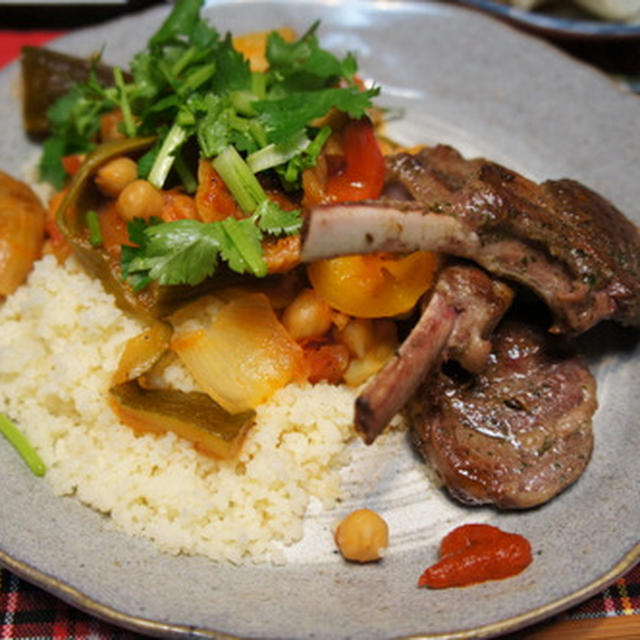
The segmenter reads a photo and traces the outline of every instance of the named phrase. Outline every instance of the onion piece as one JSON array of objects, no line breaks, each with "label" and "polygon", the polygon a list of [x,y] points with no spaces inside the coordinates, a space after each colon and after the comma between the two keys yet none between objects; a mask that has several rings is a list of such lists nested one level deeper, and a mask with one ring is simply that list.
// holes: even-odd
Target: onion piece
[{"label": "onion piece", "polygon": [[204,328],[182,333],[172,339],[171,348],[175,351],[201,388],[230,413],[237,413],[251,409],[266,401],[274,392],[302,373],[302,350],[291,337],[277,318],[266,295],[259,293],[248,293],[239,295],[230,300],[215,314],[211,323]]},{"label": "onion piece", "polygon": [[108,398],[110,406],[120,421],[139,433],[149,432],[159,434],[171,431],[188,440],[202,453],[224,459],[233,458],[238,454],[247,432],[253,423],[255,412],[249,411],[234,415],[230,414],[205,393],[195,391],[185,392],[179,390],[153,387],[149,386],[149,373],[168,354],[173,328],[167,323],[156,321],[140,334],[130,339],[126,345],[113,378]]},{"label": "onion piece", "polygon": [[114,386],[138,378],[146,373],[158,362],[168,349],[173,331],[171,326],[163,322],[156,321],[146,330],[129,340],[125,347],[112,381]]}]

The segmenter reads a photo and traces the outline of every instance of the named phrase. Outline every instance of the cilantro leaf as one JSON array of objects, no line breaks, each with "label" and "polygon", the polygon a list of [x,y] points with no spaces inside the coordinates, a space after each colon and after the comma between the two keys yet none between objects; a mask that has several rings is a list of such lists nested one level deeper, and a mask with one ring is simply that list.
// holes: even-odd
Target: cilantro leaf
[{"label": "cilantro leaf", "polygon": [[61,97],[50,106],[46,114],[53,134],[45,143],[39,169],[42,178],[49,181],[57,188],[63,188],[66,174],[61,162],[64,156],[77,153],[86,153],[94,147],[93,140],[100,126],[99,119],[101,115],[114,107],[116,102],[104,92],[96,90],[99,86],[95,77],[86,83],[75,85],[69,92]]},{"label": "cilantro leaf", "polygon": [[129,229],[130,234],[135,233],[140,243],[138,247],[130,248],[123,256],[123,275],[128,278],[134,275],[145,276],[163,285],[187,284],[192,285],[197,284],[214,273],[217,265],[217,257],[221,247],[220,231],[216,225],[210,225],[194,220],[185,219],[148,226],[143,230],[139,227]]},{"label": "cilantro leaf", "polygon": [[287,211],[283,210],[274,202],[268,199],[263,201],[256,211],[254,215],[257,219],[258,226],[263,231],[273,235],[292,235],[300,232],[302,221],[299,210]]},{"label": "cilantro leaf", "polygon": [[129,231],[132,241],[137,241],[137,246],[124,245],[122,255],[122,277],[128,279],[137,291],[154,280],[163,285],[176,285],[181,284],[196,285],[214,274],[221,259],[225,260],[231,270],[241,273],[248,273],[260,277],[266,275],[267,269],[262,257],[261,232],[251,218],[240,219],[228,218],[218,222],[206,223],[190,219],[148,224],[139,219],[129,224]]},{"label": "cilantro leaf", "polygon": [[196,99],[190,105],[198,117],[196,128],[198,143],[203,156],[209,158],[218,155],[230,142],[232,110],[228,101],[223,98],[212,93],[207,93],[204,97]]},{"label": "cilantro leaf", "polygon": [[151,38],[149,43],[151,47],[165,44],[174,40],[180,36],[187,36],[192,33],[200,21],[200,10],[204,3],[204,0],[177,0],[172,11],[161,26]]},{"label": "cilantro leaf", "polygon": [[276,100],[263,100],[255,102],[254,106],[260,113],[259,117],[267,132],[270,141],[276,143],[283,143],[292,138],[302,130],[311,121],[324,115],[333,107],[345,112],[353,118],[360,118],[372,104],[372,98],[380,92],[378,88],[360,91],[356,86],[345,88],[334,88],[317,91],[291,93],[287,97]]},{"label": "cilantro leaf", "polygon": [[292,88],[302,89],[325,88],[339,78],[345,78],[350,82],[356,70],[355,60],[352,55],[348,54],[344,61],[339,60],[335,55],[321,48],[316,33],[320,23],[316,21],[306,33],[297,41],[290,43],[285,41],[277,31],[272,33],[268,36],[266,55],[270,68],[270,75],[272,79],[277,78],[279,82]]},{"label": "cilantro leaf", "polygon": [[270,170],[286,190],[300,189],[301,171],[314,165],[331,131],[328,126],[318,129],[311,124],[335,108],[354,118],[363,117],[378,89],[361,90],[353,83],[358,64],[350,52],[342,59],[321,48],[317,35],[318,21],[296,42],[288,42],[275,31],[267,37],[268,71],[251,71],[248,60],[234,48],[230,33],[223,37],[199,15],[205,0],[176,0],[173,9],[142,51],[133,57],[130,76],[114,69],[115,87],[102,86],[93,72],[86,83],[77,86],[50,108],[52,135],[45,144],[41,164],[41,175],[61,188],[66,175],[61,161],[65,154],[87,152],[97,144],[101,115],[118,108],[123,115],[122,131],[126,136],[156,135],[156,144],[138,160],[138,173],[159,189],[179,182],[188,194],[198,187],[194,176],[199,158],[208,158],[247,217],[239,220],[232,217],[212,224],[189,219],[172,222],[135,220],[128,225],[131,243],[122,247],[121,274],[138,290],[155,281],[163,285],[196,284],[211,276],[223,261],[233,271],[262,276],[268,271],[262,255],[262,236],[299,233],[301,225],[300,211],[286,211],[268,198],[258,174]]},{"label": "cilantro leaf", "polygon": [[249,272],[258,277],[264,277],[267,273],[267,268],[262,256],[261,233],[250,218],[238,220],[232,217],[219,221],[220,227],[224,230],[227,242],[221,246],[222,257],[227,261],[230,268],[239,273]]},{"label": "cilantro leaf", "polygon": [[63,189],[67,177],[67,173],[63,166],[61,161],[65,154],[67,146],[65,139],[56,135],[50,137],[44,142],[39,167],[40,177],[49,182],[57,189]]},{"label": "cilantro leaf", "polygon": [[228,34],[215,51],[216,74],[213,79],[210,87],[213,92],[220,93],[224,93],[236,90],[245,90],[251,88],[251,72],[249,66],[249,62],[237,51],[233,47],[231,36]]}]

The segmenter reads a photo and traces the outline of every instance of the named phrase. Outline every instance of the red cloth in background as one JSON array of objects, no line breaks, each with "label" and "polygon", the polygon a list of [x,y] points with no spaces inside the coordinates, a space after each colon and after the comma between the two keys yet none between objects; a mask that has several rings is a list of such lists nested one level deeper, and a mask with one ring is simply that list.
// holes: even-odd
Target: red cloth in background
[{"label": "red cloth in background", "polygon": [[60,30],[54,31],[16,31],[0,30],[0,68],[11,62],[19,57],[21,47],[24,45],[41,45],[61,35],[66,32]]}]

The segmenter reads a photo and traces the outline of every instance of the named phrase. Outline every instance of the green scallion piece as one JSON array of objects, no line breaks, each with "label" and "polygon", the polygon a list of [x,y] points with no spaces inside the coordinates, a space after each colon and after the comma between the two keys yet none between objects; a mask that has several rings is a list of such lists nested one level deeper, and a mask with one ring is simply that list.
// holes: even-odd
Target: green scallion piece
[{"label": "green scallion piece", "polygon": [[260,203],[268,197],[254,174],[233,146],[228,146],[215,158],[212,164],[229,190],[245,213],[253,213]]},{"label": "green scallion piece", "polygon": [[86,221],[89,232],[89,239],[92,246],[101,246],[103,243],[103,237],[98,216],[95,210],[89,210],[86,214]]},{"label": "green scallion piece", "polygon": [[0,432],[9,442],[23,459],[30,469],[35,475],[40,477],[44,475],[46,471],[46,466],[40,457],[24,435],[6,415],[0,413]]},{"label": "green scallion piece", "polygon": [[174,163],[177,151],[185,141],[187,137],[187,132],[180,124],[174,124],[165,138],[157,155],[147,178],[150,183],[158,189],[162,189],[169,173]]},{"label": "green scallion piece", "polygon": [[254,174],[285,163],[295,156],[303,152],[309,146],[311,142],[304,132],[302,132],[286,144],[281,144],[277,145],[272,143],[249,155],[246,159],[247,164]]}]

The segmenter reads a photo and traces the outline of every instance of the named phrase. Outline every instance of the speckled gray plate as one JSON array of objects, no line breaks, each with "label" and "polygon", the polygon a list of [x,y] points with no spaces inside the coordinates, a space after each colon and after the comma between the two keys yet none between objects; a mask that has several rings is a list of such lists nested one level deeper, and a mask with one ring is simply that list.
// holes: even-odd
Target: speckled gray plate
[{"label": "speckled gray plate", "polygon": [[[107,520],[71,499],[52,498],[45,482],[32,477],[5,441],[0,441],[0,560],[17,573],[82,608],[118,624],[150,634],[205,637],[352,638],[368,639],[413,636],[432,638],[481,638],[514,630],[562,610],[605,587],[640,558],[640,505],[639,350],[635,334],[609,326],[597,328],[581,341],[599,381],[600,406],[595,423],[597,445],[592,462],[579,482],[550,504],[528,513],[505,514],[461,508],[430,486],[422,467],[402,437],[384,441],[371,448],[358,447],[356,465],[347,475],[345,509],[364,503],[382,512],[391,527],[391,547],[383,563],[367,566],[346,565],[333,550],[330,529],[335,513],[310,516],[305,541],[290,551],[288,566],[220,566],[200,557],[172,557],[158,553],[148,542],[112,531]],[[363,73],[383,85],[382,104],[405,109],[405,118],[394,122],[391,133],[403,142],[450,142],[466,153],[482,153],[537,178],[571,176],[602,192],[636,220],[640,220],[637,162],[640,145],[640,98],[622,92],[603,76],[557,53],[554,49],[476,13],[439,4],[300,2],[214,3],[208,14],[220,30],[246,31],[290,24],[302,30],[318,17],[322,20],[321,39],[333,51],[357,51]],[[420,572],[435,559],[437,541],[447,530],[464,521],[487,521],[526,535],[532,543],[536,561],[518,578],[435,593],[415,587]],[[165,8],[63,38],[55,47],[78,54],[105,48],[105,60],[124,64],[160,22]],[[14,173],[37,150],[23,139],[15,85],[18,69],[14,64],[0,75],[1,115],[0,168]]]}]

